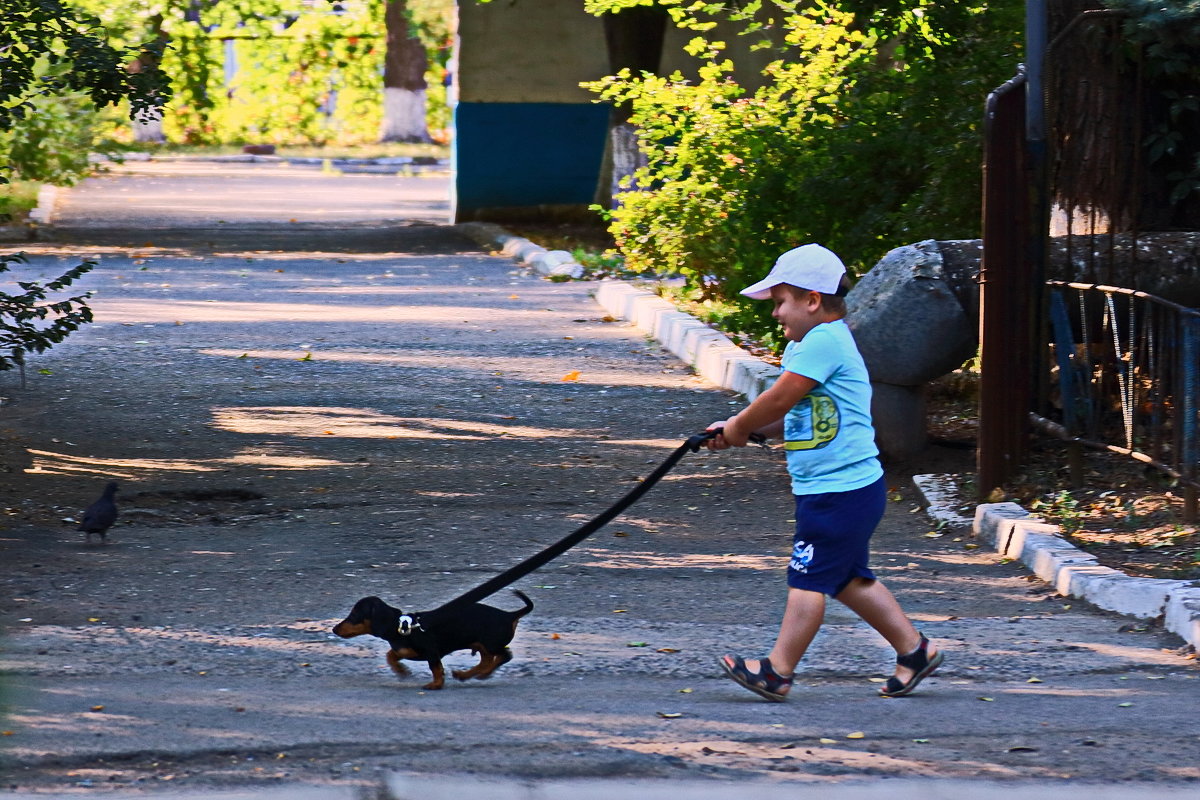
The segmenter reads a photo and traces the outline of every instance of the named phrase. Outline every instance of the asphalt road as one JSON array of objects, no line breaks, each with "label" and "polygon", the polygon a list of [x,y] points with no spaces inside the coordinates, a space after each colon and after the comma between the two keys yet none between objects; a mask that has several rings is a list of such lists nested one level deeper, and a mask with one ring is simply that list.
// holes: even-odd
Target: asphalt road
[{"label": "asphalt road", "polygon": [[[739,399],[710,385],[591,300],[589,283],[544,281],[484,252],[444,223],[445,177],[342,176],[293,168],[139,168],[88,181],[61,196],[51,241],[25,247],[41,276],[88,255],[101,263],[81,284],[94,292],[96,322],[32,362],[25,389],[14,374],[0,375],[4,523],[0,530],[3,791],[44,795],[318,791],[374,797],[424,796],[480,779],[501,796],[585,796],[584,785],[647,798],[686,787],[755,793],[836,786],[935,796],[1088,792],[1132,797],[1193,790],[1200,779],[1197,664],[1173,635],[1063,598],[957,530],[935,530],[916,508],[906,475],[942,469],[963,455],[933,450],[889,472],[895,494],[875,542],[877,570],[947,657],[946,666],[909,699],[875,697],[891,656],[874,632],[833,606],[788,704],[768,704],[721,678],[714,659],[725,650],[754,655],[769,647],[781,608],[791,506],[779,453],[759,449],[690,456],[637,506],[579,547],[518,584],[537,604],[512,643],[516,658],[491,679],[424,692],[425,666],[403,681],[385,669],[382,641],[337,639],[329,630],[360,596],[376,594],[405,609],[433,608],[574,529],[628,490],[686,436],[734,409]],[[106,545],[86,544],[70,522],[110,478],[121,483],[122,517]],[[504,592],[488,602],[516,607]]]}]

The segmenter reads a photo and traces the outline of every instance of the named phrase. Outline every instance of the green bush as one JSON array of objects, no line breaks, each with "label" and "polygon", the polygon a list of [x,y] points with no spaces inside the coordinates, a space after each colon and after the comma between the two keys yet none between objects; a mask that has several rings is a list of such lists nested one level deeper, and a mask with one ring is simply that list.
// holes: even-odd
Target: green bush
[{"label": "green bush", "polygon": [[0,132],[0,160],[7,162],[10,173],[15,178],[65,186],[74,184],[89,171],[88,156],[92,149],[96,116],[90,99],[82,93],[71,93],[66,95],[33,97],[30,101],[31,111],[20,123],[10,130]]},{"label": "green bush", "polygon": [[[772,0],[748,5],[744,21],[748,35],[759,35],[765,18],[772,15],[784,41],[767,42],[780,56],[763,71],[764,84],[753,92],[738,84],[722,42],[697,36],[687,49],[704,62],[697,77],[619,74],[589,85],[605,100],[630,103],[648,165],[635,175],[633,186],[609,214],[610,230],[630,269],[645,273],[679,272],[700,296],[735,301],[740,309],[725,318],[730,328],[766,339],[776,327],[765,304],[741,300],[736,292],[763,275],[782,251],[816,240],[836,250],[853,270],[862,272],[892,247],[926,238],[966,238],[978,235],[982,115],[986,94],[1015,71],[1023,5],[1019,0],[939,4],[913,0],[807,3]],[[707,24],[698,18],[685,20],[676,7],[677,17],[699,30]]]},{"label": "green bush", "polygon": [[36,207],[40,187],[40,183],[16,180],[0,185],[0,225],[15,220],[23,219],[29,211]]}]

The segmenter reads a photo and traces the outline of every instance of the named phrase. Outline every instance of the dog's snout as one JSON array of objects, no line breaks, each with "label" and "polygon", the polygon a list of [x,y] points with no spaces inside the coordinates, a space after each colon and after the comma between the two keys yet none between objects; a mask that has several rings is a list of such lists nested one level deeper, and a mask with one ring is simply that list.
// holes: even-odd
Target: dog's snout
[{"label": "dog's snout", "polygon": [[336,635],[342,638],[351,638],[362,635],[367,635],[371,633],[369,621],[365,621],[355,624],[348,620],[344,620],[333,627],[332,632]]}]

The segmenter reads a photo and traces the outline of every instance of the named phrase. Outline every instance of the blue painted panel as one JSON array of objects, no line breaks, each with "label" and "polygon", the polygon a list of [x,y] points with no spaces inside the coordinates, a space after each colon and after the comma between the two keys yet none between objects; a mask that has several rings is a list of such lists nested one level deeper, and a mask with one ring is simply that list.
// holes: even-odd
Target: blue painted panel
[{"label": "blue painted panel", "polygon": [[518,103],[460,103],[456,106],[454,152],[456,212],[459,218],[469,217],[473,209],[526,207],[547,204],[588,204],[592,202],[604,149],[609,108],[603,104]]}]

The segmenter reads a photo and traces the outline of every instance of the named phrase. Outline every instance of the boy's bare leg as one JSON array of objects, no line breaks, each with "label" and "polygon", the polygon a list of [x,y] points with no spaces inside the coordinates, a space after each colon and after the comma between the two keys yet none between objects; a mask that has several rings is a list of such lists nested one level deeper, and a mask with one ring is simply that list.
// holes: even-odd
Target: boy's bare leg
[{"label": "boy's bare leg", "polygon": [[[825,607],[825,595],[818,592],[789,588],[786,606],[776,643],[768,656],[773,669],[781,676],[787,677],[792,675],[798,663],[811,643],[823,620]],[[760,662],[756,659],[747,659],[745,663],[752,672],[758,671]]]},{"label": "boy's bare leg", "polygon": [[[886,639],[899,655],[910,653],[917,649],[920,644],[920,635],[889,590],[880,581],[855,578],[835,598],[846,605]],[[914,675],[913,670],[897,665],[895,675],[902,682],[906,682]],[[938,650],[931,645],[927,651],[931,658]]]}]

